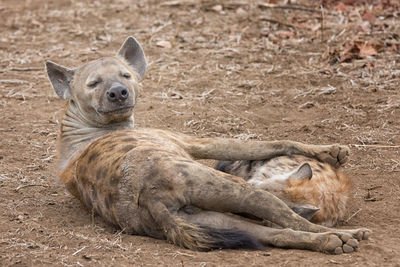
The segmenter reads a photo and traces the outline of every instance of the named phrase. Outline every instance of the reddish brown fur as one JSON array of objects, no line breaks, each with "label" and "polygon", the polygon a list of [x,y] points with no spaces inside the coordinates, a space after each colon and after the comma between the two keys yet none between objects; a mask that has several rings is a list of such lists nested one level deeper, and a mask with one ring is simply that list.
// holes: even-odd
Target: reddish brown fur
[{"label": "reddish brown fur", "polygon": [[350,179],[340,170],[336,170],[328,165],[320,165],[325,167],[319,172],[317,172],[320,168],[315,161],[307,161],[313,170],[313,175],[312,179],[303,179],[299,181],[298,179],[290,179],[287,181],[288,187],[284,189],[290,201],[297,203],[307,203],[319,208],[319,209],[311,219],[312,222],[322,224],[329,226],[336,224],[338,220],[343,219],[346,209],[346,205],[351,189]]},{"label": "reddish brown fur", "polygon": [[[310,219],[312,222],[322,224],[328,226],[334,226],[345,215],[346,205],[351,189],[351,183],[347,176],[340,170],[311,158],[297,155],[291,156],[283,156],[274,158],[268,161],[248,161],[226,162],[216,168],[231,174],[240,176],[256,187],[262,189],[269,191],[289,205],[294,207],[306,204],[311,205],[319,209]],[[312,178],[298,178],[292,173],[305,163],[310,165],[312,172]]]}]

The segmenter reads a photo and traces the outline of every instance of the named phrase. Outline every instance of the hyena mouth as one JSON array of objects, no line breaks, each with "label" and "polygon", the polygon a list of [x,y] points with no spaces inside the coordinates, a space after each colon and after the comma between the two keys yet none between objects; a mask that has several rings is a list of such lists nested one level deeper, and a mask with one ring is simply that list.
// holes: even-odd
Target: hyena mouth
[{"label": "hyena mouth", "polygon": [[98,110],[98,113],[105,115],[120,114],[126,113],[130,111],[134,108],[134,105],[128,105],[130,106],[125,106],[116,108],[111,110]]}]

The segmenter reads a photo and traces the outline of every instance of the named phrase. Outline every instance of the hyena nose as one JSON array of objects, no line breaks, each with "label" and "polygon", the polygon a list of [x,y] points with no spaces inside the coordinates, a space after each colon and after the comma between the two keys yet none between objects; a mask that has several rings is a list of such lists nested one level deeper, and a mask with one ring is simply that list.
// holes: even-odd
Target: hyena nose
[{"label": "hyena nose", "polygon": [[119,85],[111,87],[107,92],[106,92],[108,100],[111,102],[113,102],[120,101],[120,102],[124,101],[128,98],[129,94],[129,92],[127,88],[123,86]]}]

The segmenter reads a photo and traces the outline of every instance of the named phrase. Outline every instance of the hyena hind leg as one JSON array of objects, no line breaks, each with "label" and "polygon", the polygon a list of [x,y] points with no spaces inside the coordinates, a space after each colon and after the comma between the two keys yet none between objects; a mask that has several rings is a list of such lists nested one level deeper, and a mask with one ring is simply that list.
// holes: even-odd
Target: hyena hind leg
[{"label": "hyena hind leg", "polygon": [[266,248],[255,238],[246,232],[235,229],[223,229],[220,227],[213,227],[213,225],[204,225],[191,222],[182,217],[178,216],[175,211],[170,211],[161,201],[151,201],[148,210],[155,222],[161,229],[162,234],[166,240],[176,245],[193,250],[205,251],[224,248],[231,249],[251,249],[262,250]]},{"label": "hyena hind leg", "polygon": [[184,211],[180,211],[178,215],[188,221],[197,225],[201,225],[213,228],[224,229],[236,229],[245,232],[258,239],[258,241],[265,245],[269,245],[282,248],[302,249],[335,254],[349,253],[354,251],[358,246],[358,241],[349,234],[345,233],[332,233],[328,232],[324,233],[314,233],[291,230],[292,229],[279,229],[271,228],[260,225],[241,219],[240,216],[231,215],[210,211],[200,211],[193,213],[188,213]]},{"label": "hyena hind leg", "polygon": [[256,189],[248,184],[235,182],[236,177],[196,164],[192,164],[184,167],[186,172],[191,174],[191,185],[185,189],[185,198],[189,200],[190,204],[205,210],[210,210],[240,214],[249,214],[257,217],[261,219],[270,221],[284,228],[290,228],[294,230],[318,233],[325,232],[346,233],[350,234],[359,240],[367,239],[369,234],[369,229],[341,230],[333,229],[312,223],[294,212],[282,201],[267,191]]}]

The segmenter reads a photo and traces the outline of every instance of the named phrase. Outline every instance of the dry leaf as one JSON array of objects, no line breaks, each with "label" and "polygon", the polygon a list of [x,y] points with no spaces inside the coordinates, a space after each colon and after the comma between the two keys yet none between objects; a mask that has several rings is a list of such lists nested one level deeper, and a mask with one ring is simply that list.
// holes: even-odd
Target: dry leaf
[{"label": "dry leaf", "polygon": [[367,56],[370,56],[377,55],[377,52],[375,48],[370,44],[364,43],[365,44],[358,45],[360,52],[359,51],[359,56],[363,58]]},{"label": "dry leaf", "polygon": [[342,2],[339,2],[334,8],[335,10],[340,11],[344,11],[346,9],[346,5]]},{"label": "dry leaf", "polygon": [[358,46],[356,44],[347,42],[345,44],[345,50],[342,54],[340,58],[340,62],[349,62],[354,59],[359,57],[360,50]]},{"label": "dry leaf", "polygon": [[345,50],[342,54],[340,58],[340,62],[349,62],[354,59],[357,59],[364,58],[368,56],[372,56],[377,55],[379,50],[382,49],[382,45],[378,44],[380,43],[373,44],[366,42],[356,41],[351,43],[347,42],[345,45]]},{"label": "dry leaf", "polygon": [[155,44],[159,47],[166,48],[172,48],[172,46],[171,42],[164,40],[160,41]]},{"label": "dry leaf", "polygon": [[362,17],[362,18],[364,21],[368,21],[372,23],[376,20],[376,17],[373,13],[369,12],[365,12]]}]

